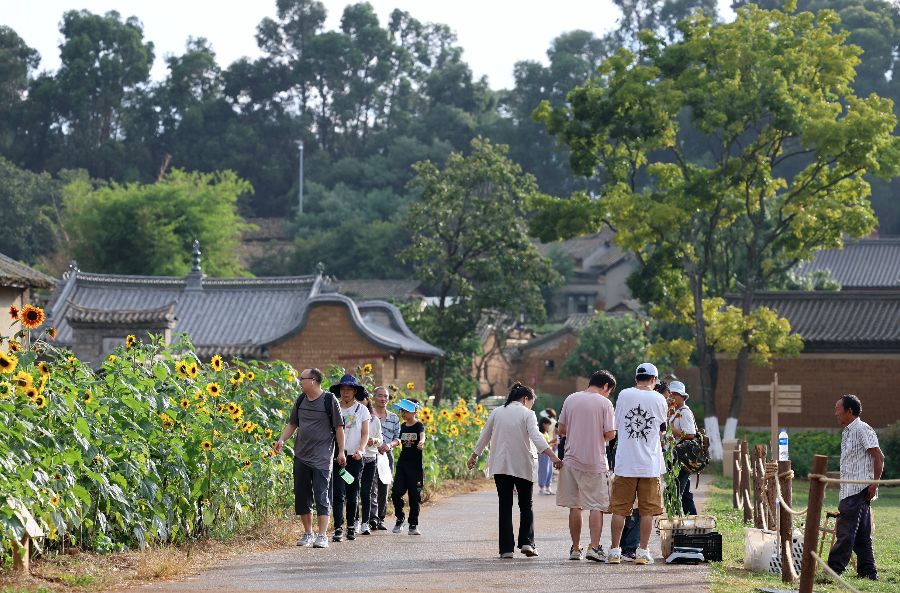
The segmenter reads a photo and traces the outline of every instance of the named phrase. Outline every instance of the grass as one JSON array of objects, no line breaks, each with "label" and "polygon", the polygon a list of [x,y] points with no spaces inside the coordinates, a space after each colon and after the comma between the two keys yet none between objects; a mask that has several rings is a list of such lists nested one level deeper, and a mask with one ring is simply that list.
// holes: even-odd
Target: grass
[{"label": "grass", "polygon": [[[712,563],[712,593],[752,592],[758,587],[793,588],[781,583],[780,576],[749,572],[743,569],[744,543],[744,530],[747,526],[742,521],[742,512],[732,508],[731,480],[718,476],[712,487],[706,509],[708,514],[716,515],[718,522],[718,531],[723,535],[723,563]],[[879,571],[879,582],[857,579],[851,565],[843,575],[859,591],[878,593],[896,593],[900,588],[900,488],[880,488],[879,498],[873,505],[875,528],[873,535],[876,561]],[[794,480],[792,508],[800,510],[806,507],[808,494],[808,482],[804,480]],[[838,502],[837,489],[830,487],[826,490],[826,497],[823,510],[836,510]],[[835,593],[846,590],[842,585],[830,582],[826,584],[816,584],[813,590],[823,593]],[[822,556],[827,559],[827,551]]]}]

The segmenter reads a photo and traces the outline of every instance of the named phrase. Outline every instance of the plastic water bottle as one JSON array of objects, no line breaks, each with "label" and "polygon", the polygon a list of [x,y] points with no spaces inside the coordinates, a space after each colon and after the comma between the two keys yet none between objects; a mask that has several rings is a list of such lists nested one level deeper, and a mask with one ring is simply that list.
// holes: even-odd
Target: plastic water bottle
[{"label": "plastic water bottle", "polygon": [[778,443],[778,453],[780,461],[785,461],[789,460],[789,440],[788,433],[783,429],[779,432]]}]

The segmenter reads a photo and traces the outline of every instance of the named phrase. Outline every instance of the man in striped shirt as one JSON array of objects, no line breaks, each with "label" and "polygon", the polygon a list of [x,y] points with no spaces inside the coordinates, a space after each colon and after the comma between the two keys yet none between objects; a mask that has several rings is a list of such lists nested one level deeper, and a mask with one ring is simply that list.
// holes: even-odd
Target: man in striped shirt
[{"label": "man in striped shirt", "polygon": [[[870,502],[877,497],[877,484],[842,484],[840,491],[839,513],[835,528],[835,540],[829,555],[828,564],[839,575],[845,570],[853,551],[857,556],[857,572],[859,577],[878,580],[871,534],[872,526]],[[873,481],[881,479],[884,463],[884,456],[879,446],[877,435],[871,427],[860,419],[861,403],[856,395],[844,395],[835,404],[835,415],[839,424],[845,427],[842,433],[840,467],[841,480]]]}]

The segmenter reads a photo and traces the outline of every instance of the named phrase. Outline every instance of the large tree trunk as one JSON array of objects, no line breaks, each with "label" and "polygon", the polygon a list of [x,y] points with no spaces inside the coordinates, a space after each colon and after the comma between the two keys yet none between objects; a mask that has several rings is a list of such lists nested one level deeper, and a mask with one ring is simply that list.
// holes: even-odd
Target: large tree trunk
[{"label": "large tree trunk", "polygon": [[726,422],[723,438],[726,440],[735,439],[738,420],[740,417],[749,366],[749,348],[745,345],[738,353],[735,363],[735,378],[732,391],[732,397]]},{"label": "large tree trunk", "polygon": [[438,359],[435,371],[433,383],[433,405],[435,408],[439,406],[443,398],[444,384],[444,378],[446,367],[445,359],[442,357]]},{"label": "large tree trunk", "polygon": [[714,357],[707,344],[705,317],[703,311],[703,295],[702,278],[692,261],[687,264],[690,287],[693,297],[696,347],[701,386],[705,408],[704,425],[710,441],[710,453],[713,460],[721,460],[723,454],[718,421],[716,413],[715,390],[715,381],[714,377],[716,373]]}]

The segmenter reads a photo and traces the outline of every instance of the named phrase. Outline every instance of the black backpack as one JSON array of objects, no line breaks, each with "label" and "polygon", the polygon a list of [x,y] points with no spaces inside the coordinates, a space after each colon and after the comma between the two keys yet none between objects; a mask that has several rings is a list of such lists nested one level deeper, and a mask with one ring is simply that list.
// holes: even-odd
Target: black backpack
[{"label": "black backpack", "polygon": [[681,467],[689,472],[698,474],[703,471],[710,461],[710,443],[709,438],[704,429],[698,429],[697,433],[693,439],[679,441],[675,446],[674,453],[675,459],[681,466]]}]

